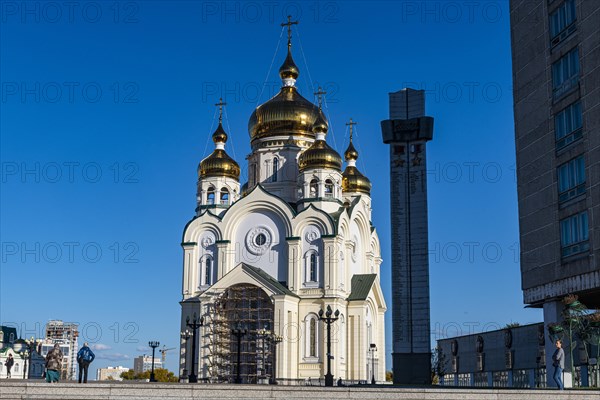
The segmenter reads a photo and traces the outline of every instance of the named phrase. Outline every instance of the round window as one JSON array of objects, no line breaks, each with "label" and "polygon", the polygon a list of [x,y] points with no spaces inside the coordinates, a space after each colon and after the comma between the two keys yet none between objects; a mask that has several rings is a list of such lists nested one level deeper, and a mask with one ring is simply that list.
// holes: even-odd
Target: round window
[{"label": "round window", "polygon": [[264,233],[259,233],[259,234],[255,236],[255,244],[258,246],[262,246],[266,244],[267,240],[267,239]]}]

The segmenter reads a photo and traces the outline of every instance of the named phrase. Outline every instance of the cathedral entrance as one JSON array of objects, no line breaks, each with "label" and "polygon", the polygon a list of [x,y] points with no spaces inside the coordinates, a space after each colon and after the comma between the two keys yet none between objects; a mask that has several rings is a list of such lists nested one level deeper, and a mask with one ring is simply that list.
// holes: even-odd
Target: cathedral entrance
[{"label": "cathedral entrance", "polygon": [[222,382],[235,383],[239,377],[241,383],[269,383],[273,375],[273,348],[272,337],[274,322],[274,305],[268,295],[259,287],[249,284],[239,284],[227,288],[222,294],[218,295],[215,300],[209,325],[207,341],[205,341],[209,358],[208,372],[213,382]]}]

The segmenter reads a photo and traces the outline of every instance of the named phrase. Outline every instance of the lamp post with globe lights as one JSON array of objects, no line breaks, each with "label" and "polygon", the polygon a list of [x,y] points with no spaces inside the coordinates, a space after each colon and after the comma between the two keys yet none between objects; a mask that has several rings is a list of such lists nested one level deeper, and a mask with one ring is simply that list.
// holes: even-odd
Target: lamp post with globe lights
[{"label": "lamp post with globe lights", "polygon": [[331,324],[338,320],[339,316],[339,310],[333,311],[329,304],[325,313],[323,309],[319,310],[319,319],[327,324],[327,372],[325,376],[325,386],[333,387],[333,376],[331,373],[331,360],[333,357],[331,353]]}]

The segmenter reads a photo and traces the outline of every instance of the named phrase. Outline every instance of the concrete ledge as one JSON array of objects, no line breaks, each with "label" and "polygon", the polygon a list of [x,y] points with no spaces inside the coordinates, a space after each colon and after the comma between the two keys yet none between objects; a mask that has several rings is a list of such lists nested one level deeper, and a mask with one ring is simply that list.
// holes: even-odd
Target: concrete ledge
[{"label": "concrete ledge", "polygon": [[561,392],[554,390],[535,390],[439,388],[403,388],[390,386],[330,388],[299,386],[225,385],[145,383],[90,383],[83,385],[71,383],[48,384],[44,382],[12,381],[1,381],[0,386],[0,400],[114,400],[177,399],[184,400],[263,399],[267,398],[293,400],[302,399],[375,399],[422,400],[594,400],[599,399],[599,392],[592,390],[569,390]]}]

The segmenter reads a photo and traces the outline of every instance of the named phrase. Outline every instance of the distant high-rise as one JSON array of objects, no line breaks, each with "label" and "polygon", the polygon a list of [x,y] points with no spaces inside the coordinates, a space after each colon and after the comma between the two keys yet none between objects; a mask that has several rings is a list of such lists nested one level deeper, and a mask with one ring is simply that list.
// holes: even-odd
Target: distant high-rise
[{"label": "distant high-rise", "polygon": [[392,277],[393,369],[394,383],[403,384],[429,383],[431,378],[430,305],[429,298],[428,223],[426,165],[426,143],[433,138],[433,118],[425,116],[425,96],[423,90],[404,89],[390,95],[390,119],[381,122],[384,143],[390,144],[390,183],[392,238]]},{"label": "distant high-rise", "polygon": [[[600,307],[600,230],[600,86],[600,1],[577,0],[512,0],[510,4],[515,128],[520,234],[522,287],[524,303],[529,306],[543,308],[545,324],[561,321],[561,298],[570,293],[577,294],[582,302],[591,308]],[[546,365],[550,367],[554,344],[546,340]]]},{"label": "distant high-rise", "polygon": [[60,320],[51,320],[46,325],[44,342],[41,349],[41,355],[45,357],[54,344],[59,344],[64,356],[64,360],[62,365],[61,380],[72,380],[76,379],[77,369],[77,364],[76,357],[78,350],[78,337],[79,335],[77,323],[66,323]]}]

